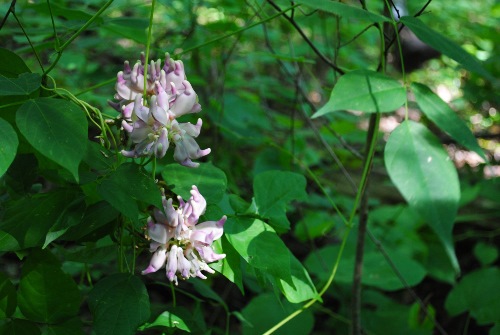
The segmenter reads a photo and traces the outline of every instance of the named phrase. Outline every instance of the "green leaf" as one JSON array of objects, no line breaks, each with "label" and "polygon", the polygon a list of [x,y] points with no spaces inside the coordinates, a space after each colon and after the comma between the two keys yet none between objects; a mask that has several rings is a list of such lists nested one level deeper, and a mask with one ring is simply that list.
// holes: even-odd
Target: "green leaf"
[{"label": "green leaf", "polygon": [[173,192],[179,195],[186,200],[191,196],[190,192],[192,188],[192,185],[196,185],[208,203],[217,203],[222,199],[227,187],[227,179],[225,173],[220,169],[216,167],[211,163],[202,163],[196,168],[191,168],[183,166],[179,164],[168,164],[162,172],[162,176]]},{"label": "green leaf", "polygon": [[15,310],[17,305],[17,301],[16,290],[14,286],[9,279],[4,273],[0,272],[0,319],[8,318],[12,316]]},{"label": "green leaf", "polygon": [[426,128],[422,125],[411,121],[405,121],[394,130],[389,138],[384,152],[385,166],[392,181],[411,207],[422,216],[439,237],[443,244],[453,266],[458,274],[459,266],[454,250],[452,235],[452,231],[460,197],[460,188],[456,169],[438,139]]},{"label": "green leaf", "polygon": [[[6,203],[6,208],[5,215],[0,223],[0,229],[9,234],[16,239],[21,248],[26,248],[42,246],[48,232],[51,227],[57,222],[69,199],[73,199],[75,195],[72,191],[64,190],[61,190],[43,194],[39,194]],[[9,251],[4,244],[0,244],[0,250]]]},{"label": "green leaf", "polygon": [[291,273],[292,279],[292,283],[290,284],[283,280],[278,278],[278,285],[286,298],[289,302],[293,303],[297,303],[319,297],[314,285],[307,271],[297,258],[292,254],[290,252]]},{"label": "green leaf", "polygon": [[418,18],[407,16],[402,16],[400,22],[407,26],[420,40],[461,64],[467,70],[474,72],[491,80],[494,81],[495,79],[489,72],[485,70],[480,62],[473,56],[466,51],[453,41],[433,30],[426,25]]},{"label": "green leaf", "polygon": [[499,255],[499,251],[498,247],[492,244],[487,244],[483,242],[478,242],[474,247],[473,251],[474,255],[480,262],[483,266],[488,265],[493,263],[497,260]]},{"label": "green leaf", "polygon": [[[395,273],[392,268],[382,254],[376,249],[365,251],[363,262],[363,269],[362,284],[374,287],[387,291],[394,291],[404,289],[405,285]],[[334,262],[337,258],[339,250],[338,246],[328,246],[310,255],[307,259],[305,263],[311,274],[316,275],[321,281],[326,281],[329,275]],[[388,254],[409,287],[414,286],[420,283],[424,279],[426,272],[424,268],[418,263],[406,256],[393,252]],[[355,248],[346,248],[341,258],[335,278],[336,282],[347,284],[352,283],[352,275],[354,270],[355,258]]]},{"label": "green leaf", "polygon": [[158,187],[150,175],[147,175],[139,165],[131,163],[126,163],[119,166],[117,170],[99,184],[97,188],[99,194],[116,209],[126,216],[133,220],[137,220],[139,212],[138,201],[145,203],[149,205],[153,205],[158,208],[162,208],[161,199],[161,195]]},{"label": "green leaf", "polygon": [[69,101],[50,98],[39,98],[29,100],[22,105],[18,110],[16,114],[16,122],[20,131],[30,144],[43,155],[65,168],[73,175],[76,181],[78,181],[78,167],[84,155],[87,145],[87,120],[83,112],[75,105]]},{"label": "green leaf", "polygon": [[500,322],[500,290],[498,290],[498,283],[500,283],[500,269],[496,267],[492,267],[475,271],[467,274],[462,279],[452,290],[447,297],[445,303],[445,307],[452,317],[467,311],[473,316],[480,325],[496,322]]},{"label": "green leaf", "polygon": [[330,13],[342,17],[347,18],[351,18],[361,20],[366,20],[373,23],[390,22],[390,18],[374,13],[370,12],[361,8],[356,7],[344,4],[339,2],[318,0],[299,0],[294,2],[305,5],[309,7]]},{"label": "green leaf", "polygon": [[83,330],[83,324],[80,318],[76,317],[62,323],[57,324],[53,325],[47,325],[42,335],[83,335],[85,334]]},{"label": "green leaf", "polygon": [[40,87],[41,83],[41,75],[34,73],[24,73],[20,74],[18,78],[10,78],[0,75],[0,96],[24,95],[28,95],[36,90]]},{"label": "green leaf", "polygon": [[88,241],[95,241],[108,234],[109,230],[112,228],[112,224],[118,215],[120,213],[113,208],[110,204],[104,201],[100,201],[90,206],[86,209],[83,217],[78,225],[70,227],[64,234],[62,239],[72,241],[78,240],[79,242]]},{"label": "green leaf", "polygon": [[403,86],[397,81],[383,74],[366,70],[356,70],[343,75],[338,81],[331,93],[330,100],[311,117],[315,118],[333,112],[343,110],[355,110],[369,113],[382,112],[391,112],[403,105],[406,99],[406,92]]},{"label": "green leaf", "polygon": [[241,257],[231,244],[228,242],[227,238],[224,234],[219,240],[214,241],[213,246],[215,252],[219,254],[227,254],[225,258],[215,263],[211,263],[209,266],[223,275],[232,282],[236,284],[242,293],[244,292],[243,286],[241,266]]},{"label": "green leaf", "polygon": [[85,210],[85,203],[83,197],[79,197],[81,198],[77,198],[69,204],[62,210],[61,214],[58,219],[54,224],[49,230],[46,236],[45,241],[42,248],[44,248],[52,242],[57,239],[65,233],[68,229],[81,223]]},{"label": "green leaf", "polygon": [[13,161],[16,155],[19,142],[17,135],[15,131],[11,125],[6,121],[0,117],[0,132],[2,135],[0,150],[0,177],[3,176]]},{"label": "green leaf", "polygon": [[243,218],[229,218],[224,226],[225,235],[230,243],[243,258],[252,266],[283,280],[289,284],[293,285],[291,274],[291,263],[289,250],[283,242],[278,236],[272,227],[257,219]]},{"label": "green leaf", "polygon": [[[302,306],[292,304],[286,301],[280,301],[271,293],[265,293],[253,298],[242,311],[242,315],[246,321],[242,324],[243,328],[243,335],[261,335],[293,312],[299,309]],[[301,313],[285,324],[273,333],[277,335],[296,335],[311,334],[314,323],[314,319],[310,309],[306,309]]]},{"label": "green leaf", "polygon": [[150,315],[150,308],[149,297],[146,288],[143,283],[138,277],[129,274],[119,273],[104,278],[96,284],[89,294],[89,307],[94,319],[93,328],[96,334],[103,335],[131,335],[135,334],[138,327],[149,319]]},{"label": "green leaf", "polygon": [[37,335],[41,334],[39,327],[33,322],[27,320],[21,319],[11,319],[5,323],[0,325],[0,335]]},{"label": "green leaf", "polygon": [[167,311],[165,311],[156,318],[152,323],[143,328],[146,329],[156,327],[177,328],[187,332],[191,332],[189,327],[183,319],[176,315]]},{"label": "green leaf", "polygon": [[475,152],[486,161],[488,160],[473,134],[462,119],[438,96],[431,91],[427,86],[417,83],[412,83],[411,87],[415,97],[416,101],[425,115],[441,129],[448,134],[460,144],[469,149]]},{"label": "green leaf", "polygon": [[59,261],[48,251],[33,249],[23,267],[21,279],[19,284],[18,299],[19,307],[24,316],[33,321],[48,323],[57,323],[77,315],[80,307],[81,298],[80,293],[76,284],[70,276],[61,270]]},{"label": "green leaf", "polygon": [[287,203],[293,200],[303,200],[308,196],[305,191],[306,183],[305,177],[299,174],[283,171],[267,171],[257,175],[254,179],[253,186],[255,199],[255,203],[257,207],[257,212],[261,217],[271,219],[270,224],[280,232],[290,229],[290,224],[286,216],[286,207]]},{"label": "green leaf", "polygon": [[21,74],[28,72],[30,72],[30,70],[20,56],[13,52],[7,49],[0,48],[0,59],[2,60],[0,63],[0,75],[10,78],[17,78]]}]

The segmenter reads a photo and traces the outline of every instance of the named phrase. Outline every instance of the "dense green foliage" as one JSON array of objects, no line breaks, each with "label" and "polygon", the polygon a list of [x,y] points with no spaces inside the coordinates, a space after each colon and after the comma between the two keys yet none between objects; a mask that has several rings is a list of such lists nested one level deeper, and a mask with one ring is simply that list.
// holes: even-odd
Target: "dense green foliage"
[{"label": "dense green foliage", "polygon": [[[216,0],[183,1],[95,0],[88,1],[50,0],[1,3],[0,74],[0,334],[167,334],[188,332],[196,334],[500,334],[499,251],[500,165],[498,21],[500,6],[493,1],[409,1],[390,11],[393,1],[250,1]],[[126,59],[133,66],[144,51],[148,60],[162,59],[167,51],[174,60],[181,59],[203,111],[183,118],[194,124],[199,116],[204,122],[197,143],[212,150],[195,168],[180,165],[171,150],[163,157],[126,158],[120,150],[130,147],[133,137],[123,130],[122,115],[107,104],[117,91],[113,87]],[[142,276],[139,271],[148,268],[152,227],[147,217],[158,215],[154,209],[166,208],[164,196],[174,199],[176,209],[193,194],[192,185],[196,185],[208,204],[199,222],[215,222],[225,215],[224,234],[212,242],[216,253],[226,257],[208,265],[217,273],[172,284],[163,270]]]}]

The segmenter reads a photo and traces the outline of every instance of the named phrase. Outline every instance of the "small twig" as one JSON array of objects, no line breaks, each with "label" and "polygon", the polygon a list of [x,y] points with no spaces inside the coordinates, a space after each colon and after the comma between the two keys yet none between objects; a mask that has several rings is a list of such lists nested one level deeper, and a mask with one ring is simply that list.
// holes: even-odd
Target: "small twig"
[{"label": "small twig", "polygon": [[12,0],[11,4],[5,15],[0,24],[0,30],[2,29],[7,19],[10,14],[11,13],[15,14],[15,9],[16,1],[18,0]]},{"label": "small twig", "polygon": [[[306,35],[300,27],[294,20],[294,19],[287,15],[283,13],[283,15],[293,26],[301,36],[304,40],[318,56],[322,60],[333,69],[340,74],[344,74],[346,72],[345,71],[341,69],[333,63],[324,55],[321,52],[312,42]],[[277,10],[281,12],[281,8],[277,5],[271,0],[268,0],[268,3]]]}]

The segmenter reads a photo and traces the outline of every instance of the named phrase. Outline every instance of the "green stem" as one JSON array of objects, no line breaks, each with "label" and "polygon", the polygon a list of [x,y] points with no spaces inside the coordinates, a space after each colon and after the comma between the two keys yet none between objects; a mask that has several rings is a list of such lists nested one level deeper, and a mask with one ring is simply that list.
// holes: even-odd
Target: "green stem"
[{"label": "green stem", "polygon": [[60,43],[56,30],[55,23],[52,11],[51,9],[50,0],[47,0],[47,4],[51,18],[52,25],[55,39],[55,50],[58,50],[60,45]]},{"label": "green stem", "polygon": [[42,70],[43,72],[44,70],[44,68],[40,58],[34,46],[31,41],[22,24],[17,16],[13,10],[12,13],[12,14],[16,20],[31,47],[40,66]]},{"label": "green stem", "polygon": [[88,21],[59,48],[56,49],[57,54],[57,58],[56,59],[51,65],[43,74],[46,75],[53,69],[59,60],[62,54],[62,53],[65,49],[70,44],[85,30],[112,4],[114,0],[108,0],[104,5],[104,6],[100,8],[98,12],[93,15]]},{"label": "green stem", "polygon": [[155,6],[156,0],[152,0],[150,15],[149,20],[148,34],[147,38],[146,47],[145,61],[144,68],[144,85],[143,96],[146,97],[147,95],[147,84],[148,68],[148,64],[150,48],[152,36],[152,32],[154,13]]}]

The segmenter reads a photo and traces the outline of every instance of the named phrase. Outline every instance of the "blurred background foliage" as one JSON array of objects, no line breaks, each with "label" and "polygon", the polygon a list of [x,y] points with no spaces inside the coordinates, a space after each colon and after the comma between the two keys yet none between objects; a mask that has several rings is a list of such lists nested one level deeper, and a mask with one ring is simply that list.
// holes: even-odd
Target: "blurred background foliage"
[{"label": "blurred background foliage", "polygon": [[[379,56],[379,32],[362,20],[340,18],[302,6],[293,10],[295,27],[284,18],[276,15],[278,11],[266,1],[238,0],[184,1],[160,0],[155,12],[151,59],[163,59],[165,51],[183,61],[189,79],[199,96],[204,120],[204,136],[199,138],[200,146],[213,148],[209,160],[226,173],[229,191],[242,202],[251,202],[253,178],[260,172],[275,169],[314,173],[343,210],[351,208],[362,165],[361,154],[366,139],[367,115],[352,113],[336,113],[312,121],[309,116],[326,102],[338,76],[311,48],[304,36],[326,57],[345,71],[357,69],[377,69]],[[413,294],[419,296],[448,334],[500,334],[500,308],[498,260],[500,201],[498,178],[500,174],[500,95],[492,83],[463,69],[454,61],[444,56],[435,56],[417,65],[408,75],[409,81],[426,83],[468,123],[491,162],[488,166],[474,154],[460,147],[444,134],[435,129],[459,169],[462,191],[461,206],[454,231],[456,247],[463,278],[456,278],[436,237],[408,207],[388,179],[382,160],[381,149],[388,135],[403,118],[403,110],[385,116],[381,122],[381,137],[371,182],[369,228],[374,238],[384,246],[384,252],[367,240],[362,318],[367,334],[430,334],[438,331],[432,321],[425,318]],[[51,74],[59,88],[64,88],[98,108],[111,119],[118,115],[106,102],[112,98],[115,79],[125,60],[135,62],[144,49],[150,2],[139,0],[115,0],[105,13],[67,48]],[[481,61],[494,77],[500,78],[499,46],[500,6],[495,0],[467,1],[433,0],[420,17],[427,25],[458,43]],[[308,200],[287,209],[293,231],[282,236],[288,247],[310,272],[317,287],[324,283],[331,263],[338,251],[338,242],[344,228],[311,178],[308,183]],[[212,304],[220,296],[232,313],[231,333],[260,334],[298,307],[276,298],[272,288],[259,288],[256,274],[244,273],[245,295],[223,277],[211,280],[212,288],[189,282],[179,287],[188,292],[179,304],[191,312],[177,311],[180,315],[200,314],[199,301],[188,297],[194,291]],[[281,334],[346,334],[349,327],[349,310],[356,235],[352,234],[334,284],[319,304],[280,330]],[[55,61],[53,32],[46,1],[20,1],[16,4],[16,12],[44,64]],[[82,1],[60,0],[51,2],[59,39],[64,42],[103,5],[103,1],[91,0]],[[33,72],[42,72],[30,46],[12,16],[0,31],[1,46],[20,54]],[[154,312],[169,301],[169,288],[150,286]],[[223,327],[221,303],[200,322]],[[407,14],[414,15],[426,4],[427,0],[411,0],[406,5]],[[383,1],[366,1],[370,11],[384,13]],[[387,253],[405,280],[397,277],[382,254]],[[402,79],[397,65],[387,67],[391,76]],[[64,262],[65,273],[76,275],[73,262]],[[397,53],[391,52],[388,57],[390,64],[398,64]],[[422,117],[410,102],[410,118]],[[6,13],[11,3],[4,1],[0,6],[0,13]],[[292,5],[286,1],[275,1],[282,10]],[[102,268],[94,267],[92,276],[99,278]],[[419,57],[418,52],[404,60],[410,62]]]}]

